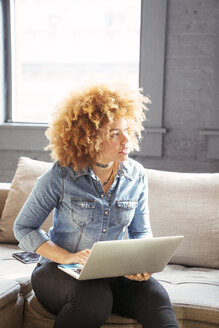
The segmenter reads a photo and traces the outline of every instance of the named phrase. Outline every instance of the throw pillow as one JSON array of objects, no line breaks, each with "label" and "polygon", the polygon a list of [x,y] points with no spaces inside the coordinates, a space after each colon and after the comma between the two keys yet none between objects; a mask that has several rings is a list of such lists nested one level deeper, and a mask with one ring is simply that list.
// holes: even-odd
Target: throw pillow
[{"label": "throw pillow", "polygon": [[[11,185],[5,204],[0,221],[0,242],[5,243],[18,243],[13,233],[13,225],[16,218],[24,203],[28,197],[36,181],[36,179],[52,166],[52,163],[35,160],[25,157],[20,157],[18,161],[18,165],[13,179]],[[52,223],[52,212],[41,227],[47,232]]]},{"label": "throw pillow", "polygon": [[184,235],[184,239],[179,246],[174,255],[171,261],[172,263],[193,266],[197,266],[213,268],[219,268],[219,173],[185,173],[169,172],[147,169],[149,185],[149,197],[150,217],[152,229],[154,236]]}]

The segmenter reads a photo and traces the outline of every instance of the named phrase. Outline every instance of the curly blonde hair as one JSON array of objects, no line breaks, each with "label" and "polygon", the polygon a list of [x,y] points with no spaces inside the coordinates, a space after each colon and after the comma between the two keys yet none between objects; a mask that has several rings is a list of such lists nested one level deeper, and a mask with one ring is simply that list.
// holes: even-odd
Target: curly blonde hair
[{"label": "curly blonde hair", "polygon": [[142,89],[134,89],[124,82],[101,82],[93,81],[73,91],[57,106],[53,121],[45,133],[50,143],[47,149],[51,149],[51,155],[54,160],[59,161],[60,165],[65,166],[72,165],[74,169],[82,169],[86,167],[91,166],[95,163],[96,156],[101,153],[103,129],[107,129],[106,137],[109,138],[109,132],[110,124],[115,120],[122,118],[127,119],[130,137],[131,150],[139,150],[139,142],[141,138],[141,132],[144,128],[142,123],[146,118],[147,105],[151,101],[142,94]]}]

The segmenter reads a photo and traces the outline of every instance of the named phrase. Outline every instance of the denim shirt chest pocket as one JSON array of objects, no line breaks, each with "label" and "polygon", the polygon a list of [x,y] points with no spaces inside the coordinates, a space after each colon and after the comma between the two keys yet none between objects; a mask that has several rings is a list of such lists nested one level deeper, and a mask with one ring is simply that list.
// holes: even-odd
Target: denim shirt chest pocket
[{"label": "denim shirt chest pocket", "polygon": [[137,209],[138,203],[137,201],[132,201],[126,200],[128,201],[122,200],[117,200],[116,202],[117,206],[116,211],[117,211],[116,215],[118,223],[122,226],[126,226],[129,225],[134,216],[135,212],[136,207]]},{"label": "denim shirt chest pocket", "polygon": [[95,200],[80,200],[71,198],[71,208],[72,218],[73,222],[77,224],[79,226],[86,226],[92,223],[94,219],[95,209],[96,204]]}]

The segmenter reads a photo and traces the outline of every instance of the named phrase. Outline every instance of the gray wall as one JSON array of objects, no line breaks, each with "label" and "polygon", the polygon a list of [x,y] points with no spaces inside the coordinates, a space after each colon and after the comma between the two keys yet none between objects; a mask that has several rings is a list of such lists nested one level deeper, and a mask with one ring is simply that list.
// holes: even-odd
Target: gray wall
[{"label": "gray wall", "polygon": [[[166,2],[167,6],[166,34],[164,70],[162,127],[167,131],[163,133],[162,156],[148,156],[146,147],[142,143],[142,152],[138,155],[132,156],[149,168],[174,171],[189,172],[219,172],[219,101],[218,96],[219,92],[219,32],[218,28],[219,16],[219,0],[171,0]],[[24,156],[49,161],[49,154],[35,147],[35,151],[29,151],[20,147],[18,151],[11,147],[0,147],[0,181],[6,182],[11,181],[17,164],[18,156]],[[10,137],[10,132],[2,133],[0,128],[0,138]],[[151,31],[151,43],[156,42],[153,38],[153,31]],[[151,112],[157,110],[152,105]],[[38,144],[37,137],[34,143]],[[147,139],[147,134],[143,139]],[[148,117],[150,118],[150,111]]]},{"label": "gray wall", "polygon": [[218,150],[219,144],[219,101],[218,97],[219,91],[219,76],[218,72],[219,60],[219,0],[172,0],[168,2],[167,11],[166,42],[163,117],[163,127],[167,128],[167,133],[163,135],[163,154],[162,158],[135,157],[147,167],[165,170],[191,172],[219,172],[219,154]]}]

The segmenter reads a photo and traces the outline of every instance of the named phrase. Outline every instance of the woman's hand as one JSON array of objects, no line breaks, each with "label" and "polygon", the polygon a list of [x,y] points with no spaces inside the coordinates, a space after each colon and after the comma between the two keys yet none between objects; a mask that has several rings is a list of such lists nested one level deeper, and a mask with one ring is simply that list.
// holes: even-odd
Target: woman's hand
[{"label": "woman's hand", "polygon": [[79,263],[84,266],[85,263],[90,253],[90,249],[85,249],[76,253],[71,253],[61,247],[57,245],[53,242],[49,240],[49,241],[46,242],[40,245],[36,251],[36,253],[44,257],[45,257],[54,262],[62,264],[68,264]]},{"label": "woman's hand", "polygon": [[69,264],[78,263],[82,265],[83,266],[84,266],[90,253],[90,249],[85,249],[76,253],[71,253],[66,257],[64,265],[65,264]]},{"label": "woman's hand", "polygon": [[131,280],[138,281],[147,281],[150,277],[152,274],[153,273],[145,273],[141,274],[137,274],[124,276],[127,278]]}]

